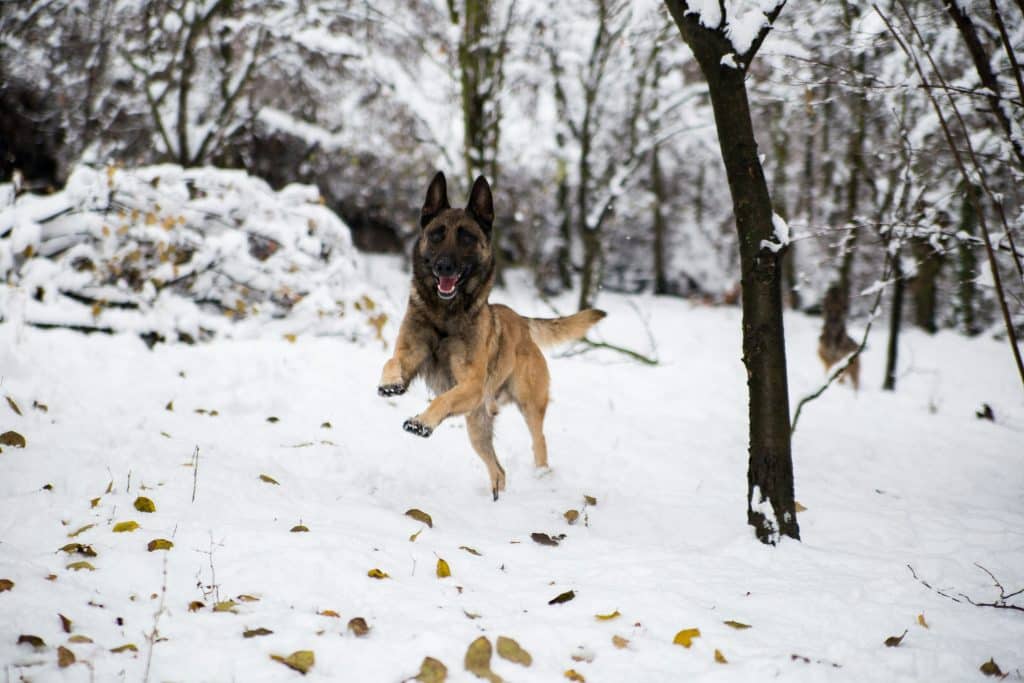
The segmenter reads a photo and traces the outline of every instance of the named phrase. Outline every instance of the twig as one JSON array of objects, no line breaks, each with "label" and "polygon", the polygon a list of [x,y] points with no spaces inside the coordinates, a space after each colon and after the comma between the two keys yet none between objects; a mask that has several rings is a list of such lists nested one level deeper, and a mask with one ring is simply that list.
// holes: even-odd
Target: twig
[{"label": "twig", "polygon": [[599,342],[591,340],[587,338],[583,338],[579,342],[591,348],[612,350],[623,354],[646,365],[655,366],[660,365],[657,359],[646,356],[640,353],[627,348],[604,342]]},{"label": "twig", "polygon": [[148,647],[143,683],[147,683],[149,679],[153,650],[156,642],[161,640],[158,628],[159,621],[165,609],[165,604],[168,572],[167,574],[168,553],[164,552],[163,560],[162,579],[161,595],[158,609],[154,615],[154,621],[152,630],[146,637]]},{"label": "twig", "polygon": [[199,458],[199,446],[196,444],[192,460],[193,470],[193,485],[191,501],[193,503],[195,502],[197,486]]},{"label": "twig", "polygon": [[976,562],[975,566],[982,570],[993,580],[995,586],[1000,592],[1000,598],[991,602],[978,602],[962,592],[958,592],[959,598],[933,586],[918,576],[912,565],[906,564],[913,578],[930,590],[954,602],[962,604],[966,603],[978,607],[990,607],[998,609],[1008,609],[1020,611],[1024,611],[1024,606],[1008,603],[1007,600],[1023,593],[1023,589],[1008,594],[999,580],[985,567]]}]

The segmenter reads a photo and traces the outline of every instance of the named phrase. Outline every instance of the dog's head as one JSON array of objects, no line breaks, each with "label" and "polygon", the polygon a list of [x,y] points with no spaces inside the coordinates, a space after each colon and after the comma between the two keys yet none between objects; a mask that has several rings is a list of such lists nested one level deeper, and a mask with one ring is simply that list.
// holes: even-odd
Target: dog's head
[{"label": "dog's head", "polygon": [[451,209],[448,201],[445,176],[438,171],[429,186],[420,219],[422,231],[414,252],[414,272],[421,289],[436,299],[451,301],[460,296],[480,294],[481,286],[489,283],[493,275],[493,255],[491,247],[491,234],[494,215],[491,189],[482,175],[474,182],[467,207],[463,209]]}]

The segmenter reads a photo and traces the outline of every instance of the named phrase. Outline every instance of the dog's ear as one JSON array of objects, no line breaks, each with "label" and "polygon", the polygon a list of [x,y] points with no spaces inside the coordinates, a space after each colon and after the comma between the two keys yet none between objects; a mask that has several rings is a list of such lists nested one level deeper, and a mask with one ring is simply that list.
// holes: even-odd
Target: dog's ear
[{"label": "dog's ear", "polygon": [[494,217],[493,201],[490,187],[486,179],[481,175],[476,178],[471,191],[468,204],[467,209],[482,225],[486,233],[490,236],[491,228],[493,223]]},{"label": "dog's ear", "polygon": [[425,228],[428,223],[442,211],[451,207],[450,206],[447,195],[446,180],[443,172],[438,171],[431,182],[427,192],[423,207],[422,207],[420,220],[421,228]]}]

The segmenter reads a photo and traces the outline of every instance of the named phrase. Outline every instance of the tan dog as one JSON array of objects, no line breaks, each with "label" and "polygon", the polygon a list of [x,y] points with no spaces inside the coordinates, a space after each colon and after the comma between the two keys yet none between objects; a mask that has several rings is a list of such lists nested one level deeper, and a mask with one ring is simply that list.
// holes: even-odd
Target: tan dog
[{"label": "tan dog", "polygon": [[438,172],[430,184],[421,213],[421,233],[412,255],[413,268],[412,287],[393,355],[384,366],[377,393],[383,396],[402,395],[415,377],[422,376],[436,397],[422,413],[404,422],[405,431],[427,438],[445,418],[464,414],[471,445],[487,466],[494,500],[505,487],[505,474],[493,449],[493,422],[500,404],[512,401],[519,407],[531,433],[535,465],[544,468],[548,463],[543,423],[548,401],[549,373],[540,348],[580,338],[606,313],[589,309],[570,316],[553,319],[524,318],[506,306],[487,303],[496,273],[490,238],[494,215],[491,189],[483,176],[476,178],[466,209],[450,209],[444,175]]},{"label": "tan dog", "polygon": [[[832,284],[825,294],[823,305],[824,326],[819,339],[818,354],[824,365],[826,373],[837,363],[858,349],[859,345],[848,335],[846,328],[846,312],[839,287]],[[859,357],[855,357],[839,379],[841,384],[848,375],[855,391],[859,389]]]}]

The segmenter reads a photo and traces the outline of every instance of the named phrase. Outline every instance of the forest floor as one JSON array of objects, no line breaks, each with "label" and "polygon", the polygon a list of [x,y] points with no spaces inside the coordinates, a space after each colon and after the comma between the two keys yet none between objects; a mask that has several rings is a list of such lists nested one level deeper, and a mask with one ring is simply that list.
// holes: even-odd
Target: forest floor
[{"label": "forest floor", "polygon": [[[396,682],[416,676],[426,656],[444,663],[451,681],[477,681],[463,666],[468,646],[478,637],[510,637],[532,656],[529,668],[494,654],[491,671],[508,681],[601,681],[756,680],[953,681],[984,679],[980,666],[991,660],[1012,679],[1024,678],[1024,612],[968,604],[999,599],[988,569],[1008,593],[1024,587],[1024,401],[1005,343],[950,334],[903,334],[898,392],[881,392],[885,336],[877,325],[862,363],[862,390],[836,385],[804,409],[793,445],[801,541],[761,546],[746,523],[746,400],[738,308],[705,308],[685,300],[603,294],[599,303],[610,312],[594,337],[658,356],[653,368],[606,350],[564,349],[549,355],[553,394],[546,425],[552,469],[540,477],[533,470],[528,431],[510,407],[498,417],[497,451],[508,473],[508,490],[494,503],[483,466],[469,446],[461,419],[450,420],[425,441],[401,431],[402,420],[421,411],[429,396],[421,384],[395,400],[378,398],[375,385],[389,350],[381,343],[360,345],[328,337],[269,338],[146,348],[135,335],[95,336],[0,325],[0,392],[21,409],[0,402],[0,430],[22,433],[28,446],[0,452],[0,577],[14,584],[0,594],[0,669],[8,681],[275,681],[301,678],[271,656],[313,651],[308,680]],[[792,403],[824,380],[815,351],[820,319],[791,314],[786,321]],[[407,284],[396,260],[371,259],[366,272],[401,309]],[[514,277],[513,286],[492,296],[531,316],[552,314]],[[688,648],[672,641],[684,629],[700,629]],[[995,422],[975,417],[984,402],[994,409]],[[430,515],[432,527],[405,514],[414,508]],[[370,630],[361,637],[348,624],[359,616]],[[147,550],[155,538],[174,542],[170,550]],[[155,512],[136,510],[139,495],[152,500]],[[535,532],[553,537],[558,546],[536,543]],[[137,522],[136,531],[114,532],[124,522]],[[451,576],[437,578],[442,558]],[[549,605],[570,590],[574,599]]]}]

